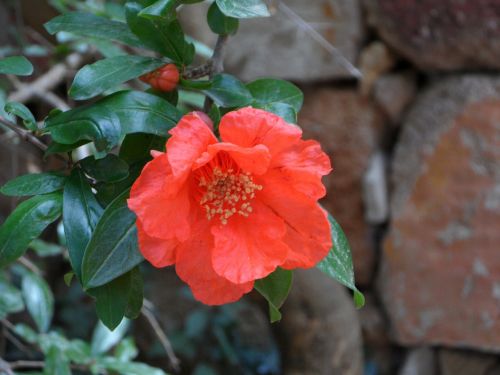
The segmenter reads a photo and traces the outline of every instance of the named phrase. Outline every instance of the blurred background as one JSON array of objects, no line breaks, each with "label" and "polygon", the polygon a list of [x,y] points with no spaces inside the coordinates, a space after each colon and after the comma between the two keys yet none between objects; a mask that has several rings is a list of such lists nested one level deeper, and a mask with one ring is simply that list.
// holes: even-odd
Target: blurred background
[{"label": "blurred background", "polygon": [[[306,101],[298,119],[306,138],[317,138],[333,161],[334,172],[325,179],[329,194],[322,203],[332,212],[346,232],[353,252],[357,282],[367,299],[365,308],[355,311],[349,292],[315,271],[297,272],[291,295],[283,307],[283,321],[269,325],[265,303],[253,294],[236,304],[212,309],[195,302],[171,269],[155,270],[146,268],[145,292],[180,362],[183,374],[301,374],[500,375],[500,236],[500,0],[276,0],[269,3],[273,18],[242,21],[237,35],[230,39],[224,68],[244,81],[268,75],[291,80],[303,89]],[[40,120],[54,107],[66,109],[75,105],[65,94],[78,67],[112,51],[113,46],[92,41],[73,43],[70,35],[59,35],[59,42],[44,31],[42,24],[66,9],[95,9],[120,17],[119,1],[0,0],[0,57],[24,53],[35,64],[35,74],[22,82],[13,79],[0,81],[0,104],[8,98],[25,103]],[[61,280],[68,267],[61,256],[34,258],[44,266],[56,298],[56,324],[71,337],[88,338],[96,321],[91,300],[85,298],[75,283],[69,289]],[[0,130],[0,185],[16,175],[58,167],[43,162],[40,153],[8,131]],[[170,370],[171,364],[149,326],[139,318],[130,328],[145,362]],[[209,49],[217,40],[204,21],[209,3],[181,8],[183,26],[188,34]],[[0,196],[0,222],[15,207],[16,201]],[[14,356],[16,349],[3,337],[0,350]],[[56,242],[56,228],[46,233],[45,241]]]}]

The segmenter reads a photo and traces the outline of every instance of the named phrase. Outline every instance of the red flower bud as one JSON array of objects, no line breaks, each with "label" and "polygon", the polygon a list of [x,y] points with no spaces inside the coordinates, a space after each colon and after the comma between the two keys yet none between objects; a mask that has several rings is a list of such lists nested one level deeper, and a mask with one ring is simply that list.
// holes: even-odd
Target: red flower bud
[{"label": "red flower bud", "polygon": [[163,66],[152,72],[146,74],[140,77],[140,80],[150,85],[154,88],[161,91],[166,91],[166,92],[174,90],[177,85],[179,81],[180,76],[177,67],[173,64],[168,64]]}]

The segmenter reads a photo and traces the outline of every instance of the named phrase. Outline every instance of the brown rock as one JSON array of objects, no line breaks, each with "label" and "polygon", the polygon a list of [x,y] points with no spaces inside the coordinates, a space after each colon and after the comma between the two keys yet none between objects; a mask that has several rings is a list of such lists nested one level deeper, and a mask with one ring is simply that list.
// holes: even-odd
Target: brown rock
[{"label": "brown rock", "polygon": [[393,124],[398,124],[401,120],[405,111],[416,95],[417,89],[415,78],[413,74],[409,73],[394,73],[381,76],[374,84],[373,95],[376,102],[387,115]]},{"label": "brown rock", "polygon": [[441,349],[439,352],[439,362],[441,373],[443,375],[468,375],[472,374],[477,375],[487,375],[489,370],[498,362],[498,357],[494,355],[476,352],[447,349]]},{"label": "brown rock", "polygon": [[384,123],[384,119],[368,99],[360,96],[355,90],[320,88],[315,87],[305,90],[305,103],[299,118],[299,123],[304,130],[304,137],[317,139],[331,158],[334,171],[324,179],[328,192],[327,198],[322,202],[338,221],[346,233],[352,248],[357,282],[362,285],[370,282],[375,260],[375,253],[372,236],[371,227],[364,221],[364,207],[362,195],[362,183],[363,175],[369,164],[372,155],[377,152],[379,146]]},{"label": "brown rock", "polygon": [[368,15],[369,23],[375,27],[384,41],[423,70],[452,70],[478,68],[489,68],[496,69],[500,68],[500,2],[495,0],[364,0]]},{"label": "brown rock", "polygon": [[385,242],[380,279],[380,293],[392,322],[395,339],[402,344],[436,343],[459,347],[475,347],[496,351],[500,350],[500,322],[498,318],[500,294],[500,259],[498,255],[500,238],[500,79],[483,76],[468,76],[446,80],[435,85],[419,98],[409,114],[394,155],[392,179],[394,186],[391,202],[392,226]]},{"label": "brown rock", "polygon": [[[274,2],[277,6],[272,17],[247,20],[242,20],[237,34],[229,40],[225,65],[227,70],[244,80],[250,80],[263,76],[279,77],[299,81],[322,80],[351,77],[340,58],[323,46],[312,36],[307,24],[322,36],[350,62],[355,63],[363,37],[363,26],[361,18],[361,7],[358,0],[286,0],[282,2],[297,15],[293,18],[279,6],[277,1]],[[297,21],[297,17],[302,18],[304,22]]]},{"label": "brown rock", "polygon": [[282,309],[283,318],[277,327],[280,332],[284,342],[283,355],[283,373],[291,375],[359,375],[363,374],[363,355],[360,324],[351,297],[341,285],[315,269],[309,270],[297,270],[294,274],[294,284],[289,297]]}]

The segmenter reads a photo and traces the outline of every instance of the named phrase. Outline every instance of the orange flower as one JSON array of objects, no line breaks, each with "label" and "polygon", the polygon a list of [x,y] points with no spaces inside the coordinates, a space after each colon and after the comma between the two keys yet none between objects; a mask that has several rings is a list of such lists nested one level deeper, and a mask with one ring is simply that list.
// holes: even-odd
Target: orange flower
[{"label": "orange flower", "polygon": [[235,301],[253,288],[254,280],[266,277],[279,266],[288,269],[312,267],[326,255],[331,247],[330,229],[326,214],[316,201],[326,194],[321,178],[331,171],[330,161],[317,142],[301,140],[302,130],[271,113],[248,107],[226,114],[221,120],[219,129],[222,142],[219,142],[202,118],[196,112],[184,116],[172,131],[166,146],[167,153],[154,152],[154,159],[146,165],[132,188],[128,205],[136,213],[140,249],[144,257],[157,268],[175,264],[177,273],[191,288],[195,298],[207,304],[222,304]]}]

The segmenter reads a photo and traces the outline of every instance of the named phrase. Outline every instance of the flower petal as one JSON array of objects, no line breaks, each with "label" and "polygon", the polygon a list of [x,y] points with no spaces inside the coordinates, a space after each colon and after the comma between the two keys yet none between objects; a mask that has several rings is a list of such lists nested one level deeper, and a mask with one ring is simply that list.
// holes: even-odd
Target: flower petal
[{"label": "flower petal", "polygon": [[326,214],[316,201],[297,191],[292,187],[288,185],[284,185],[279,179],[274,179],[266,175],[266,179],[262,183],[264,187],[259,194],[260,199],[284,220],[286,227],[286,234],[283,240],[288,245],[290,250],[285,261],[281,267],[288,269],[299,268],[308,268],[312,267],[325,257],[332,246],[330,228]]},{"label": "flower petal", "polygon": [[320,178],[332,172],[330,160],[327,154],[323,152],[319,143],[313,140],[304,141],[302,140],[282,152],[273,159],[271,172],[274,174],[274,178],[281,179],[283,184],[289,185],[315,200],[321,198],[326,194],[326,190]]},{"label": "flower petal", "polygon": [[[245,294],[251,291],[253,287],[253,281],[239,284],[235,284],[216,274],[212,267],[211,254],[213,247],[213,240],[208,223],[203,224],[198,224],[190,239],[178,247],[176,263],[176,271],[179,277],[190,286],[194,296],[199,301],[209,305],[217,305],[229,303],[239,300]],[[197,223],[204,223],[200,221]]]},{"label": "flower petal", "polygon": [[193,164],[207,149],[208,145],[216,143],[217,139],[201,117],[194,112],[183,117],[177,125],[169,132],[172,136],[167,142],[166,147],[169,163],[175,176],[179,176],[191,170]]},{"label": "flower petal", "polygon": [[247,107],[239,110],[230,112],[222,117],[219,128],[221,139],[225,142],[233,143],[243,147],[252,147],[259,144],[267,146],[272,156],[289,147],[300,139],[302,132],[297,126],[286,123],[281,117],[263,110]]},{"label": "flower petal", "polygon": [[170,239],[166,240],[150,236],[144,231],[141,222],[137,219],[138,238],[139,248],[141,253],[144,257],[147,260],[154,266],[160,268],[174,264],[176,259],[176,250],[179,244],[178,239]]},{"label": "flower petal", "polygon": [[282,240],[285,234],[286,228],[282,220],[268,208],[256,199],[252,201],[253,210],[248,217],[235,215],[229,219],[226,225],[218,223],[212,226],[211,232],[214,236],[215,245],[212,255],[212,262],[216,273],[235,283],[241,283],[262,278],[274,271],[285,259],[289,250]]},{"label": "flower petal", "polygon": [[240,168],[247,172],[259,175],[264,173],[268,170],[271,159],[270,153],[265,145],[258,145],[248,148],[241,147],[230,143],[216,143],[218,144],[209,145],[207,151],[197,160],[193,166],[193,169],[199,168],[208,163],[221,151],[226,152]]},{"label": "flower petal", "polygon": [[151,236],[166,239],[171,239],[176,237],[180,240],[184,240],[188,237],[190,232],[189,225],[189,216],[190,204],[187,184],[179,178],[175,178],[172,173],[167,157],[167,153],[156,157],[151,161],[147,163],[137,180],[133,184],[128,202],[128,206],[137,216],[140,221],[145,232]]}]

